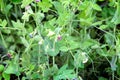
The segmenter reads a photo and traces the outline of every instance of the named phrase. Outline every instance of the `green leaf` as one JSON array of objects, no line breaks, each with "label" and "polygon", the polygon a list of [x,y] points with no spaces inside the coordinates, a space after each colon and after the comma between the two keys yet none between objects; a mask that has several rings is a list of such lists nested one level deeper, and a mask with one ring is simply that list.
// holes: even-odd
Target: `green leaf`
[{"label": "green leaf", "polygon": [[11,32],[12,31],[8,29],[5,29],[1,31],[6,34],[10,34]]},{"label": "green leaf", "polygon": [[0,9],[3,13],[4,6],[5,8],[4,1],[3,0],[0,0]]},{"label": "green leaf", "polygon": [[28,47],[29,45],[28,41],[26,39],[22,37],[20,37],[20,38],[22,42],[25,47]]},{"label": "green leaf", "polygon": [[62,46],[61,48],[60,46],[60,50],[64,52],[67,52],[69,50],[66,46]]},{"label": "green leaf", "polygon": [[117,6],[117,8],[113,17],[111,21],[112,22],[115,24],[119,24],[120,22],[120,13],[119,15],[120,11],[120,3],[118,1]]},{"label": "green leaf", "polygon": [[2,77],[0,73],[0,80],[2,80]]},{"label": "green leaf", "polygon": [[103,30],[107,28],[109,26],[107,25],[101,25],[99,28]]},{"label": "green leaf", "polygon": [[5,21],[4,19],[0,24],[0,26],[5,27],[6,27],[7,23],[6,19]]},{"label": "green leaf", "polygon": [[9,65],[4,72],[4,73],[9,74],[15,74],[17,76],[21,75],[20,74],[19,63],[18,62],[19,58],[17,54],[14,59],[14,60],[11,61]]},{"label": "green leaf", "polygon": [[22,18],[23,20],[28,21],[29,21],[29,16],[31,15],[27,12],[24,12]]},{"label": "green leaf", "polygon": [[25,67],[29,67],[31,64],[30,59],[31,61],[31,55],[29,54],[23,53],[22,56],[22,65]]},{"label": "green leaf", "polygon": [[47,51],[48,55],[52,56],[56,56],[59,52],[58,50],[52,49],[48,49]]},{"label": "green leaf", "polygon": [[65,7],[62,5],[63,4],[57,1],[54,1],[53,4],[54,5],[56,10],[57,10],[59,16],[57,20],[57,23],[62,26],[64,26],[68,24],[69,24],[69,23],[72,19],[74,15],[71,11],[70,13],[67,9],[63,8]]},{"label": "green leaf", "polygon": [[17,28],[23,30],[24,28],[23,22],[22,24],[19,19],[18,21],[17,19],[17,22],[13,21],[11,21],[13,25],[14,28]]},{"label": "green leaf", "polygon": [[102,11],[101,7],[97,4],[93,3],[95,4],[92,4],[92,8],[98,11]]},{"label": "green leaf", "polygon": [[22,0],[9,0],[15,4],[18,4],[22,2]]},{"label": "green leaf", "polygon": [[86,26],[91,26],[94,20],[94,16],[90,17],[84,18],[80,18],[81,24],[83,27]]},{"label": "green leaf", "polygon": [[104,36],[105,40],[105,42],[109,45],[113,46],[114,44],[114,42],[115,36],[113,36],[109,34],[105,34]]},{"label": "green leaf", "polygon": [[10,74],[5,74],[7,73],[3,72],[2,75],[5,80],[10,80]]},{"label": "green leaf", "polygon": [[0,63],[0,73],[4,71],[4,65],[1,65]]},{"label": "green leaf", "polygon": [[99,77],[99,79],[97,80],[108,80],[108,79],[103,77]]},{"label": "green leaf", "polygon": [[58,35],[62,29],[63,28],[57,27],[54,32]]},{"label": "green leaf", "polygon": [[54,80],[63,80],[75,78],[77,76],[74,74],[70,74],[74,71],[72,70],[67,70],[69,71],[65,71],[67,72],[60,75],[54,77]]},{"label": "green leaf", "polygon": [[11,10],[13,6],[10,4],[8,4],[4,9],[4,13],[7,14],[10,12],[10,8]]},{"label": "green leaf", "polygon": [[112,56],[112,59],[110,63],[111,67],[112,72],[113,71],[116,71],[117,66],[116,61],[117,63],[117,56]]},{"label": "green leaf", "polygon": [[38,13],[37,11],[34,15],[35,17],[34,18],[37,23],[39,23],[44,19],[45,15],[42,13],[38,11]]},{"label": "green leaf", "polygon": [[71,50],[73,50],[81,47],[80,46],[79,38],[70,36],[65,39],[67,39],[67,43],[65,43],[64,41],[63,43],[65,47],[66,45],[67,44],[70,45],[67,47]]},{"label": "green leaf", "polygon": [[54,1],[53,4],[55,7],[55,8],[58,12],[58,14],[61,14],[65,12],[63,11],[65,11],[63,6],[60,2],[56,1]]},{"label": "green leaf", "polygon": [[38,3],[38,5],[43,11],[44,12],[49,12],[47,11],[51,8],[49,7],[52,7],[52,4],[48,1],[50,0],[42,0],[42,1]]},{"label": "green leaf", "polygon": [[72,79],[76,77],[76,75],[72,73],[75,71],[71,69],[67,69],[67,66],[69,65],[66,64],[62,66],[58,72],[57,75],[54,76],[54,80],[69,79]]},{"label": "green leaf", "polygon": [[69,43],[70,47],[68,48],[73,50],[79,48],[80,48],[80,42],[72,41],[72,39]]},{"label": "green leaf", "polygon": [[89,39],[84,41],[83,41],[80,46],[82,50],[83,49],[84,50],[91,47],[92,45],[97,44],[97,42],[91,39]]},{"label": "green leaf", "polygon": [[48,38],[44,39],[44,45],[43,43],[44,47],[45,53],[51,56],[56,56],[59,52],[59,46],[56,42],[54,45],[54,42]]},{"label": "green leaf", "polygon": [[34,1],[32,0],[23,0],[22,3],[21,8],[23,8],[27,6]]},{"label": "green leaf", "polygon": [[52,76],[53,76],[57,73],[58,69],[57,65],[55,63],[53,66],[48,69],[46,69],[44,73],[45,75],[45,77]]},{"label": "green leaf", "polygon": [[73,13],[72,12],[64,11],[63,13],[59,14],[59,16],[57,20],[57,23],[62,26],[64,26],[68,24],[69,24],[73,17]]},{"label": "green leaf", "polygon": [[88,57],[86,55],[87,53],[79,51],[75,54],[74,58],[75,56],[74,61],[74,66],[77,68],[81,67],[79,68],[84,68],[83,62],[84,63],[86,63],[88,61]]},{"label": "green leaf", "polygon": [[40,77],[39,73],[33,73],[32,75],[32,79],[40,79]]},{"label": "green leaf", "polygon": [[102,21],[98,21],[91,24],[94,26],[103,24],[102,23]]},{"label": "green leaf", "polygon": [[64,73],[62,72],[65,71],[68,66],[68,64],[64,64],[60,69],[58,72],[58,74]]},{"label": "green leaf", "polygon": [[109,56],[106,51],[105,49],[104,51],[104,47],[103,49],[96,49],[96,52],[101,56]]},{"label": "green leaf", "polygon": [[103,0],[97,0],[100,1],[105,1]]}]

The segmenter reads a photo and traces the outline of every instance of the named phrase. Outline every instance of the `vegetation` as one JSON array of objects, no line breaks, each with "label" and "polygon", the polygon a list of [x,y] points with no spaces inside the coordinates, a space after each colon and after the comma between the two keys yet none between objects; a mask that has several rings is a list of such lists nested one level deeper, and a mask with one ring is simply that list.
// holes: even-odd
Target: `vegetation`
[{"label": "vegetation", "polygon": [[120,22],[120,0],[40,0],[0,0],[0,58],[0,80],[120,80]]}]

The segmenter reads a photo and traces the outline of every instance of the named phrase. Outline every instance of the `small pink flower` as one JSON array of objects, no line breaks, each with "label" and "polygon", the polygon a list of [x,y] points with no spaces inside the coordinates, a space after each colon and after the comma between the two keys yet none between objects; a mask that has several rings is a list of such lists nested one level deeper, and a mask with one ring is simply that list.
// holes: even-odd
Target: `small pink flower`
[{"label": "small pink flower", "polygon": [[36,2],[40,2],[40,0],[35,0]]},{"label": "small pink flower", "polygon": [[28,5],[28,6],[25,7],[25,10],[28,10],[32,7]]},{"label": "small pink flower", "polygon": [[13,56],[9,53],[7,53],[7,57],[11,58]]},{"label": "small pink flower", "polygon": [[57,39],[59,42],[62,38],[62,36],[60,35],[58,35]]}]

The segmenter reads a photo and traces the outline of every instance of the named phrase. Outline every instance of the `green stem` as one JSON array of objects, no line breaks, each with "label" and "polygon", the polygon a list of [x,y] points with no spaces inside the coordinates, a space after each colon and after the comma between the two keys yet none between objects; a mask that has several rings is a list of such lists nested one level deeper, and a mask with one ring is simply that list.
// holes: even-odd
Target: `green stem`
[{"label": "green stem", "polygon": [[6,27],[0,27],[0,29],[5,30],[19,30],[19,31],[23,29],[16,28]]},{"label": "green stem", "polygon": [[37,11],[37,4],[36,2],[35,9],[35,14]]},{"label": "green stem", "polygon": [[78,75],[78,66],[76,69],[76,75]]},{"label": "green stem", "polygon": [[55,57],[53,55],[52,59],[53,57],[53,65],[55,65]]},{"label": "green stem", "polygon": [[84,38],[86,41],[87,36],[86,25],[84,29],[84,35],[85,33]]},{"label": "green stem", "polygon": [[10,21],[7,15],[8,14],[5,14],[7,22],[8,22],[8,26],[10,27],[11,26]]},{"label": "green stem", "polygon": [[38,59],[38,66],[40,63],[40,46],[39,44],[39,48]]},{"label": "green stem", "polygon": [[4,38],[0,30],[0,35],[2,39],[3,44],[5,47],[6,49],[7,47],[7,46]]},{"label": "green stem", "polygon": [[114,71],[112,71],[112,80],[114,80]]},{"label": "green stem", "polygon": [[18,13],[16,3],[15,5],[15,9],[16,17],[16,21],[18,18],[18,14],[17,16]]},{"label": "green stem", "polygon": [[18,75],[18,80],[20,80],[20,77]]},{"label": "green stem", "polygon": [[47,55],[47,63],[48,69],[50,67],[49,64],[49,55]]}]

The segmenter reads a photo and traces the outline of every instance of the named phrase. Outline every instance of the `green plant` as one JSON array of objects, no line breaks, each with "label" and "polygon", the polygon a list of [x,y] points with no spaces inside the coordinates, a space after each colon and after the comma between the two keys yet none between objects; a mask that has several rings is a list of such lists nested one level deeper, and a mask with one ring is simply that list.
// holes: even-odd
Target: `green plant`
[{"label": "green plant", "polygon": [[[4,78],[5,80],[9,80],[13,78],[19,80],[27,80],[25,79],[34,80],[72,80],[76,79],[85,80],[98,80],[96,79],[103,80],[119,80],[120,73],[119,71],[120,49],[119,51],[120,40],[119,42],[120,36],[119,34],[120,32],[119,28],[120,24],[120,14],[119,16],[120,8],[120,0],[54,0],[0,0],[0,44],[4,45],[7,50],[8,51],[4,53],[0,52],[1,61],[0,62],[0,79]],[[5,64],[5,66],[2,65]]]},{"label": "green plant", "polygon": [[2,65],[0,65],[0,72],[3,72],[4,68],[4,66]]}]

